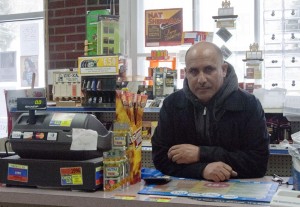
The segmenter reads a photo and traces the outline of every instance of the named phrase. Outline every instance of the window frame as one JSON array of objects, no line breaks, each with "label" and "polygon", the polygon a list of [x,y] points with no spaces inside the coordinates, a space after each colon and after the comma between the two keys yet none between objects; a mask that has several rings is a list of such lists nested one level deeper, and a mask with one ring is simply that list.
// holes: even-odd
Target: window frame
[{"label": "window frame", "polygon": [[[42,24],[44,26],[39,29],[38,33],[43,32],[43,39],[38,40],[43,42],[43,45],[40,45],[38,54],[37,55],[39,63],[38,68],[39,66],[39,79],[42,81],[39,81],[39,87],[45,87],[47,83],[46,82],[46,69],[47,71],[46,63],[46,59],[48,52],[47,53],[48,44],[46,36],[47,36],[47,26],[46,21],[47,15],[47,0],[42,0],[43,7],[43,11],[38,11],[22,13],[14,13],[10,14],[0,15],[0,24],[10,23],[14,23],[21,24],[25,21],[29,24],[33,24],[29,21],[32,21],[40,25]],[[18,89],[23,88],[19,82],[21,81],[21,77],[19,79],[17,74],[17,78],[16,82],[6,81],[0,83],[1,87],[2,95],[0,100],[1,108],[6,110],[6,103],[4,95],[4,91],[2,89],[14,89],[12,88]],[[2,135],[7,134],[7,112],[0,112],[0,134]],[[21,69],[19,64],[21,55],[19,50],[15,57],[16,59],[15,65],[17,72],[19,74]],[[10,51],[3,50],[4,53]],[[40,51],[42,47],[43,51]],[[17,47],[15,51],[17,51]],[[43,61],[39,60],[43,59]],[[29,87],[24,87],[27,88]],[[42,23],[41,22],[42,19]]]}]

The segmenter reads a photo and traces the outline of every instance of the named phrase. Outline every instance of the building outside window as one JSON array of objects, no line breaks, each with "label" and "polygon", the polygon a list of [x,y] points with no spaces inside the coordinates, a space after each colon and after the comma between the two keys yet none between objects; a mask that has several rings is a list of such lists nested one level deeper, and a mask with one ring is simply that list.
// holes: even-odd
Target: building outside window
[{"label": "building outside window", "polygon": [[[45,0],[32,0],[28,1],[20,0],[1,0],[0,3],[0,138],[7,136],[7,118],[6,103],[4,94],[4,90],[26,89],[32,86],[37,87],[45,87],[45,55],[44,46],[45,48],[44,19],[45,14],[44,7]],[[34,72],[36,76],[34,86],[32,83],[32,78]]]}]

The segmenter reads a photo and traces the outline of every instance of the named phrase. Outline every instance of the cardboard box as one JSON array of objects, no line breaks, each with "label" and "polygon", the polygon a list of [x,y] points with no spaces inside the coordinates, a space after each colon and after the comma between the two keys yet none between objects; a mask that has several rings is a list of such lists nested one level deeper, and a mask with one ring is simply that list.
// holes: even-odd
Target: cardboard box
[{"label": "cardboard box", "polygon": [[116,120],[115,122],[119,124],[127,127],[122,129],[123,131],[127,131],[128,136],[127,155],[129,162],[130,167],[129,178],[130,184],[134,184],[141,181],[142,154],[142,120],[144,109],[147,99],[147,95],[143,95],[127,92],[129,91],[122,91],[118,90],[116,93]]}]

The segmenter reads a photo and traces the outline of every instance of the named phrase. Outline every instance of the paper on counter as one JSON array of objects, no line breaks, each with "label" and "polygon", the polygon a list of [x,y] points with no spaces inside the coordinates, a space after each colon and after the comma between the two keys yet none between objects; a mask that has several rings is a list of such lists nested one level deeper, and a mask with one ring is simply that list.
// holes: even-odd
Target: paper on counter
[{"label": "paper on counter", "polygon": [[300,205],[300,198],[299,200],[300,195],[300,191],[298,191],[287,189],[279,189],[273,197],[270,204],[271,207],[299,207]]},{"label": "paper on counter", "polygon": [[98,134],[96,131],[88,129],[74,128],[72,130],[72,141],[70,150],[97,150],[97,146]]}]

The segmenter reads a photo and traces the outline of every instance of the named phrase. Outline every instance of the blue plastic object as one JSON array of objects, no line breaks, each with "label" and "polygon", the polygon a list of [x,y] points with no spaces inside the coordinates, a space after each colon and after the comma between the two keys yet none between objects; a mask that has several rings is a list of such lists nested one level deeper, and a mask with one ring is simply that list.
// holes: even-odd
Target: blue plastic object
[{"label": "blue plastic object", "polygon": [[144,178],[150,177],[163,176],[164,174],[158,170],[153,168],[142,168],[141,171],[141,176],[142,180]]}]

